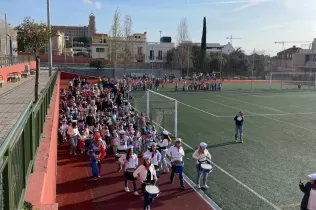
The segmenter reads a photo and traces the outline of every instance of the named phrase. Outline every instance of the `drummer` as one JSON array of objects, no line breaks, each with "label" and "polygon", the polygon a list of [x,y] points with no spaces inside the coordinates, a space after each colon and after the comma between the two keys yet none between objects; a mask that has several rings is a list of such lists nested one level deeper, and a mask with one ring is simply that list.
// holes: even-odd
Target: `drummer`
[{"label": "drummer", "polygon": [[161,155],[161,160],[160,164],[162,169],[163,169],[163,173],[169,173],[169,169],[167,165],[166,159],[167,147],[169,145],[169,141],[170,139],[168,131],[164,130],[162,133],[162,137],[160,141],[158,143],[159,148]]},{"label": "drummer", "polygon": [[151,156],[148,154],[147,154],[143,156],[144,162],[143,164],[139,166],[133,174],[134,178],[139,177],[139,179],[142,184],[142,190],[144,194],[144,210],[146,210],[150,209],[150,206],[154,199],[152,198],[150,198],[149,193],[145,191],[146,184],[147,185],[154,185],[154,184],[157,179],[156,175],[156,171],[153,164],[151,162]]},{"label": "drummer", "polygon": [[136,154],[134,154],[133,150],[133,146],[129,146],[128,151],[127,149],[127,154],[122,155],[119,159],[119,162],[123,165],[125,166],[125,191],[128,192],[130,191],[128,187],[128,181],[132,181],[133,183],[133,187],[134,195],[138,195],[137,189],[136,186],[136,180],[133,179],[133,173],[136,169],[138,165],[138,158]]},{"label": "drummer", "polygon": [[[115,138],[114,141],[115,146],[117,146],[117,153],[120,154],[125,154],[127,149],[127,144],[129,137],[125,136],[125,132],[124,130],[120,130],[119,133],[119,137]],[[122,167],[121,163],[119,161],[118,163],[118,172],[121,171]]]},{"label": "drummer", "polygon": [[[143,154],[145,155],[149,155],[151,158],[151,162],[154,166],[157,173],[156,174],[158,179],[159,177],[159,167],[158,167],[161,160],[161,155],[159,151],[157,149],[157,143],[154,143],[150,146],[152,147]],[[157,184],[159,182],[156,182],[156,186]]]},{"label": "drummer", "polygon": [[201,142],[198,149],[194,152],[192,156],[196,160],[196,168],[197,172],[196,181],[197,188],[201,188],[200,183],[200,179],[203,172],[203,187],[201,187],[206,189],[209,188],[206,183],[207,178],[209,173],[201,171],[201,163],[204,162],[211,162],[211,156],[208,150],[207,149],[207,144],[203,142]]},{"label": "drummer", "polygon": [[[172,164],[172,170],[170,176],[170,183],[173,184],[174,182],[174,178],[176,171],[176,167],[178,166],[174,163],[179,162],[182,166],[180,167],[183,167],[183,157],[185,156],[183,148],[181,145],[182,140],[181,138],[177,138],[175,141],[175,144],[169,148],[168,153],[170,155]],[[179,173],[180,185],[182,189],[185,189],[183,177],[183,173]]]}]

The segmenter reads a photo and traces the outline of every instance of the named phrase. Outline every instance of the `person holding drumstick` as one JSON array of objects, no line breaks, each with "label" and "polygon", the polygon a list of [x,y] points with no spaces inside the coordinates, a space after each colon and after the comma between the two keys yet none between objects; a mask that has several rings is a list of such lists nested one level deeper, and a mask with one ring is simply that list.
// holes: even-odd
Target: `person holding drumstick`
[{"label": "person holding drumstick", "polygon": [[198,149],[193,153],[192,157],[197,160],[196,163],[197,176],[197,180],[196,185],[197,183],[197,188],[201,188],[200,185],[200,179],[203,172],[203,187],[201,187],[206,189],[209,188],[206,183],[207,178],[209,173],[206,172],[201,170],[201,163],[204,162],[211,162],[211,156],[209,152],[206,147],[207,147],[207,144],[203,142],[201,142]]},{"label": "person holding drumstick", "polygon": [[[125,135],[125,131],[124,130],[120,130],[119,133],[119,137],[118,137],[114,139],[114,143],[117,148],[117,153],[120,154],[125,154],[127,150],[127,143],[129,139],[130,138]],[[118,162],[118,173],[122,168],[122,166],[120,162]]]},{"label": "person holding drumstick", "polygon": [[[161,159],[161,155],[159,151],[157,149],[157,143],[153,143],[150,149],[145,152],[144,155],[150,155],[151,157],[151,162],[154,166],[156,171],[157,178],[159,179],[159,167],[158,167],[160,163]],[[158,185],[158,181],[157,180],[156,185]]]},{"label": "person holding drumstick", "polygon": [[171,158],[172,166],[172,170],[170,176],[170,183],[172,184],[174,183],[174,179],[175,173],[179,174],[180,184],[181,188],[184,189],[185,189],[183,177],[183,167],[184,169],[183,162],[183,157],[185,156],[183,148],[181,145],[182,140],[181,138],[177,138],[175,141],[175,145],[171,146],[168,151],[168,153]]},{"label": "person holding drumstick", "polygon": [[129,146],[126,156],[125,154],[120,157],[119,160],[120,163],[125,166],[125,174],[124,172],[125,178],[125,191],[128,192],[130,191],[128,187],[128,181],[132,181],[133,183],[133,187],[134,195],[138,195],[137,189],[136,186],[136,179],[134,179],[133,174],[133,173],[138,165],[138,157],[133,151],[133,146]]},{"label": "person holding drumstick", "polygon": [[144,210],[149,210],[150,208],[151,203],[153,202],[154,198],[150,196],[150,195],[145,189],[147,185],[155,185],[155,183],[157,180],[156,171],[153,164],[151,164],[151,156],[148,154],[147,154],[143,156],[144,162],[144,163],[137,168],[133,174],[134,177],[137,178],[137,176],[142,184],[142,190],[144,194]]},{"label": "person holding drumstick", "polygon": [[169,169],[167,165],[166,159],[166,155],[168,148],[169,142],[171,142],[168,131],[164,130],[162,133],[162,137],[160,141],[158,142],[159,150],[160,150],[161,156],[160,168],[163,169],[162,173],[169,173]]}]

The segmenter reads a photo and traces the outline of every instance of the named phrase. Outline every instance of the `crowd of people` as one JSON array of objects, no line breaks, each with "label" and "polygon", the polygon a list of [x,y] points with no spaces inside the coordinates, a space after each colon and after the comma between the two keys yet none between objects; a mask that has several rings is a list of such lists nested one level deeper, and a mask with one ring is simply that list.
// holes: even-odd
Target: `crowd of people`
[{"label": "crowd of people", "polygon": [[[136,196],[140,194],[137,191],[137,179],[141,183],[141,187],[144,198],[144,209],[150,209],[150,205],[159,193],[159,179],[162,174],[170,173],[170,183],[174,182],[175,175],[178,173],[181,189],[185,190],[185,186],[182,174],[184,169],[184,151],[181,145],[181,138],[176,138],[173,142],[167,130],[158,132],[155,127],[148,122],[148,118],[142,113],[136,112],[127,100],[130,95],[132,80],[123,80],[119,81],[107,79],[100,79],[97,84],[91,84],[85,79],[75,78],[69,82],[69,90],[62,90],[60,94],[61,98],[60,121],[58,132],[59,144],[70,143],[69,154],[74,155],[81,154],[88,155],[91,165],[93,178],[96,180],[100,177],[102,168],[102,161],[108,154],[113,153],[118,166],[117,171],[119,174],[123,170],[124,178],[124,190],[130,193],[129,182],[133,183],[133,194]],[[208,158],[209,162],[211,157],[206,148],[206,144],[202,142],[199,149],[193,156],[198,162],[197,186],[200,187],[201,163],[197,160]],[[150,83],[148,78],[140,78],[138,82]],[[207,174],[204,172],[203,187],[207,188],[206,181]],[[169,169],[167,155],[171,161],[171,168]]]}]

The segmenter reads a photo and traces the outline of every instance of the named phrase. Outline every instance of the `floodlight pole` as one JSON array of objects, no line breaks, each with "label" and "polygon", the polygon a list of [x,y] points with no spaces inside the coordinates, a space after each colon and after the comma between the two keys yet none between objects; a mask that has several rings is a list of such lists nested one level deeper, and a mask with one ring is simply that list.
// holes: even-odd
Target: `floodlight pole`
[{"label": "floodlight pole", "polygon": [[49,76],[53,75],[52,74],[52,48],[51,31],[50,14],[50,0],[47,0],[47,26],[49,30],[49,34],[48,49],[48,60],[49,72]]}]

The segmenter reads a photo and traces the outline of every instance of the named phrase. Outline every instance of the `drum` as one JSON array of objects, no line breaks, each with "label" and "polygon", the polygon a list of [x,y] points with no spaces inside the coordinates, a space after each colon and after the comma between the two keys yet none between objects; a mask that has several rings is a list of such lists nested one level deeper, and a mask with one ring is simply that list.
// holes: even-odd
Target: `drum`
[{"label": "drum", "polygon": [[152,198],[154,198],[158,197],[159,193],[160,192],[158,187],[153,185],[148,185],[145,187],[145,191],[149,194],[150,194]]},{"label": "drum", "polygon": [[136,178],[134,178],[133,174],[136,169],[134,168],[128,168],[127,170],[126,168],[125,174],[125,178],[130,181],[134,181],[138,179]]},{"label": "drum", "polygon": [[213,168],[210,164],[204,163],[202,164],[201,165],[200,170],[204,172],[204,173],[208,173],[212,172]]},{"label": "drum", "polygon": [[183,167],[184,169],[183,162],[181,161],[176,161],[172,162],[173,171],[176,173],[181,174],[183,173]]}]

